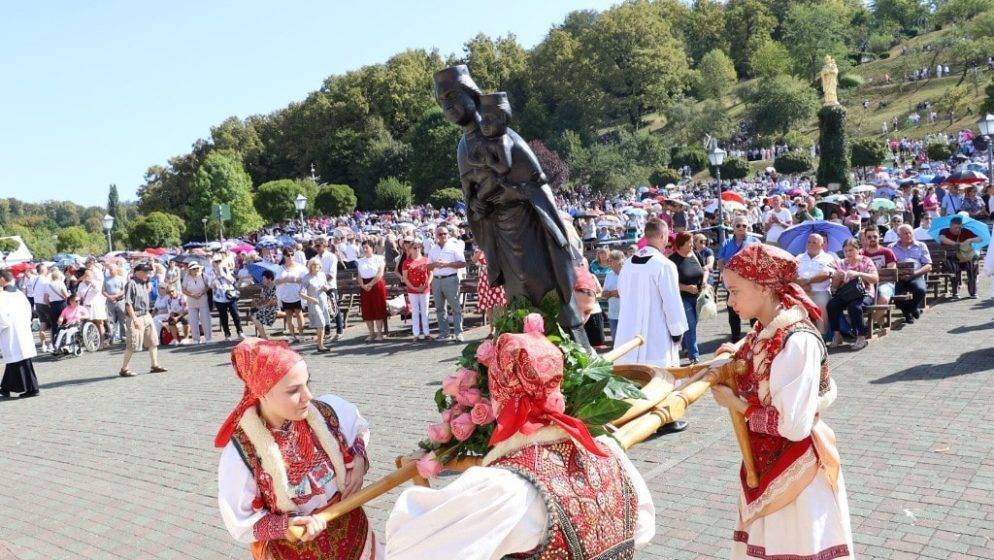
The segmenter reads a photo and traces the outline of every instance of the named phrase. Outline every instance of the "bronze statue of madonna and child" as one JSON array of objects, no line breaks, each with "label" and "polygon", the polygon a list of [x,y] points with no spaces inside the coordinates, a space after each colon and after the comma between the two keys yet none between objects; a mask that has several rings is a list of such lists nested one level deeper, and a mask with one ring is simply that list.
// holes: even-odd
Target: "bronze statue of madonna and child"
[{"label": "bronze statue of madonna and child", "polygon": [[524,296],[537,306],[550,290],[555,292],[563,303],[557,321],[579,343],[589,348],[583,325],[583,317],[574,291],[575,269],[582,259],[581,249],[573,243],[538,160],[526,142],[508,126],[512,113],[506,94],[502,92],[484,95],[472,79],[465,64],[439,70],[434,76],[436,98],[447,120],[462,127],[464,131],[457,148],[457,158],[462,188],[468,211],[468,221],[477,243],[486,255],[489,281],[492,286],[503,285],[509,297]]}]

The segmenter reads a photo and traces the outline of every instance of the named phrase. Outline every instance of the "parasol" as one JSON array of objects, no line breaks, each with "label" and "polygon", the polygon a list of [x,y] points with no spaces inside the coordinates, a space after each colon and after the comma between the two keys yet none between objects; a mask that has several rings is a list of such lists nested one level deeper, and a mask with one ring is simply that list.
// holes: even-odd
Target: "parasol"
[{"label": "parasol", "polygon": [[261,283],[263,279],[263,271],[268,270],[278,277],[281,272],[281,268],[279,265],[266,261],[256,261],[258,262],[251,263],[247,265],[247,269],[255,281],[257,283]]},{"label": "parasol", "polygon": [[176,262],[188,265],[196,263],[206,268],[209,264],[209,261],[207,257],[202,255],[196,255],[188,253],[184,253],[172,259]]},{"label": "parasol", "polygon": [[741,204],[745,204],[745,200],[741,195],[736,192],[732,191],[725,191],[721,193],[721,199],[724,201],[730,201],[737,202]]},{"label": "parasol", "polygon": [[798,255],[805,251],[808,237],[815,232],[825,238],[825,250],[834,253],[841,251],[845,241],[853,237],[849,228],[844,225],[822,220],[805,222],[791,227],[783,231],[778,241],[782,248],[794,255]]},{"label": "parasol", "polygon": [[896,209],[896,206],[894,202],[888,199],[884,198],[876,198],[872,200],[868,208],[872,211],[892,211]]},{"label": "parasol", "polygon": [[986,183],[988,180],[987,176],[977,171],[970,170],[956,171],[948,177],[945,182],[952,184],[973,184]]},{"label": "parasol", "polygon": [[877,190],[877,186],[867,184],[861,184],[851,189],[851,192],[856,193],[865,193],[874,192]]},{"label": "parasol", "polygon": [[989,245],[991,240],[991,233],[988,227],[985,223],[967,216],[959,215],[951,215],[933,218],[929,232],[934,239],[938,240],[942,230],[949,228],[952,219],[957,216],[962,219],[962,227],[972,232],[977,236],[977,240],[971,244],[978,251]]}]

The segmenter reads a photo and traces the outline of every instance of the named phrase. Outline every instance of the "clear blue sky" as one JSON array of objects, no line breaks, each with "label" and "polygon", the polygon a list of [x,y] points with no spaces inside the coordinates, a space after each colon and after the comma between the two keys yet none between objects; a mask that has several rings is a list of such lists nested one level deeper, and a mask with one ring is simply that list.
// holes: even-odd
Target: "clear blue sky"
[{"label": "clear blue sky", "polygon": [[147,167],[188,151],[195,139],[207,136],[211,126],[234,114],[240,117],[273,111],[316,90],[327,76],[382,61],[407,48],[438,48],[442,54],[461,53],[463,43],[480,31],[495,36],[513,32],[525,47],[531,48],[572,9],[607,9],[614,0],[508,0],[502,2],[376,1],[193,1],[153,2],[110,0],[87,2],[66,0],[41,2],[3,2],[0,11],[0,195],[35,202],[60,198],[86,205],[105,203],[108,184],[117,183],[122,199],[133,199]]}]

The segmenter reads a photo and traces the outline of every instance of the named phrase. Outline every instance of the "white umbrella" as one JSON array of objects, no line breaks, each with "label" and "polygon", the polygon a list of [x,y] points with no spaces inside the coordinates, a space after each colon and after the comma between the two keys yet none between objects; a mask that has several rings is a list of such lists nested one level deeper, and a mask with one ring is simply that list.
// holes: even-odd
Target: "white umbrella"
[{"label": "white umbrella", "polygon": [[861,193],[874,192],[877,190],[876,186],[865,184],[861,184],[851,189],[851,192],[856,193]]}]

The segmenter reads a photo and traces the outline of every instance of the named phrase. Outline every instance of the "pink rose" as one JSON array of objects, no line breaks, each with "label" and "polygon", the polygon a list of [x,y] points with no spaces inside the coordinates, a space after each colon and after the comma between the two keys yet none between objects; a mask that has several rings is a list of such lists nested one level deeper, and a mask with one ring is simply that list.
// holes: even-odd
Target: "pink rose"
[{"label": "pink rose", "polygon": [[475,356],[477,361],[489,367],[494,358],[496,353],[495,346],[492,341],[488,339],[481,343],[476,352]]},{"label": "pink rose", "polygon": [[545,328],[544,325],[544,321],[541,315],[537,313],[531,313],[524,318],[523,329],[525,333],[535,333],[544,335]]},{"label": "pink rose", "polygon": [[469,413],[463,413],[450,422],[450,426],[452,433],[459,442],[465,441],[471,437],[476,428],[476,427]]},{"label": "pink rose", "polygon": [[457,404],[451,408],[443,411],[442,416],[442,420],[447,423],[464,412],[465,412],[464,407]]},{"label": "pink rose", "polygon": [[466,389],[476,386],[478,376],[476,371],[465,368],[461,368],[455,374],[459,381],[459,390]]},{"label": "pink rose", "polygon": [[458,404],[469,407],[475,406],[480,400],[482,396],[480,390],[476,388],[468,388],[464,389],[460,389],[455,398]]},{"label": "pink rose", "polygon": [[449,442],[453,436],[447,422],[442,422],[440,423],[435,423],[430,425],[428,429],[428,437],[431,442],[438,444],[443,444]]},{"label": "pink rose", "polygon": [[417,473],[424,479],[430,479],[437,478],[442,470],[442,465],[437,460],[434,452],[431,452],[419,459],[416,464]]},{"label": "pink rose", "polygon": [[552,412],[563,413],[565,410],[565,405],[564,396],[559,389],[547,396],[545,403],[545,407],[547,411]]},{"label": "pink rose", "polygon": [[459,393],[461,378],[458,372],[448,376],[442,381],[442,388],[443,394],[451,397],[455,397]]},{"label": "pink rose", "polygon": [[490,403],[487,399],[483,399],[474,406],[470,413],[472,421],[477,425],[485,425],[495,421],[495,416]]}]

